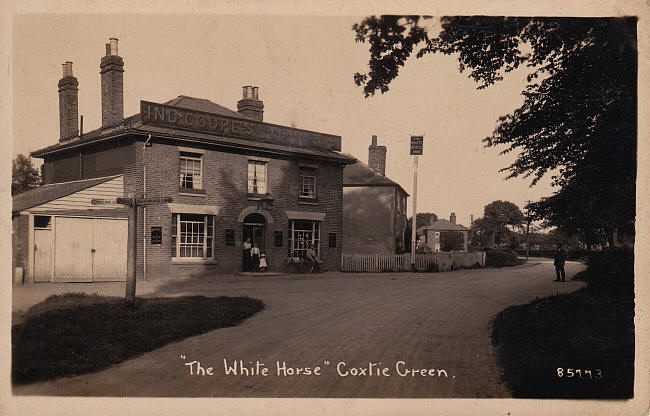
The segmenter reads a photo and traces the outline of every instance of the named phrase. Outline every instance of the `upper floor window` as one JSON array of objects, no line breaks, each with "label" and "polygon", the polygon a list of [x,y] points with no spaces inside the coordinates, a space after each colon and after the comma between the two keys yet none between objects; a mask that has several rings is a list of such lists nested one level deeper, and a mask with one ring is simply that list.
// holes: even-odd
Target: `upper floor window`
[{"label": "upper floor window", "polygon": [[179,172],[180,182],[180,187],[186,189],[202,189],[202,165],[201,154],[198,154],[186,152],[180,152],[180,168]]},{"label": "upper floor window", "polygon": [[299,181],[300,185],[300,191],[299,196],[306,198],[316,198],[316,169],[308,167],[300,167],[300,177]]},{"label": "upper floor window", "polygon": [[254,160],[249,160],[248,165],[248,194],[267,194],[267,162]]}]

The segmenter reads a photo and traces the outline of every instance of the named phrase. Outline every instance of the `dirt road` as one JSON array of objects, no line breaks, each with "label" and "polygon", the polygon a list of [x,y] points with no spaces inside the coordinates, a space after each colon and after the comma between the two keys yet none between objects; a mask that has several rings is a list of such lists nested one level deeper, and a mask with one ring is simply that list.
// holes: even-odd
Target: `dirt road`
[{"label": "dirt road", "polygon": [[[555,283],[552,263],[536,262],[512,268],[468,270],[428,274],[350,274],[330,273],[325,275],[256,277],[224,276],[163,284],[147,296],[198,294],[208,296],[248,296],[263,300],[267,308],[237,327],[222,329],[172,344],[98,373],[17,387],[14,394],[91,396],[208,397],[334,397],[396,398],[427,397],[472,398],[511,397],[500,379],[490,338],[492,318],[508,306],[527,303],[537,297],[570,292],[583,287],[581,282]],[[240,360],[251,375],[232,374],[232,366]],[[567,279],[582,269],[582,264],[568,262]],[[194,360],[205,370],[212,366],[212,375],[202,374]],[[224,359],[231,371],[226,375]]]}]

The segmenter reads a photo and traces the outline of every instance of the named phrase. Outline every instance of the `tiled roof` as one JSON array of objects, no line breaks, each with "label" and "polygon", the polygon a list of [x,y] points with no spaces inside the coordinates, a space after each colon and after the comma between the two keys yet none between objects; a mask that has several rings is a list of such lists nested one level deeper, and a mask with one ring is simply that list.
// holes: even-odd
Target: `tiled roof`
[{"label": "tiled roof", "polygon": [[254,120],[251,118],[243,115],[211,101],[207,99],[198,98],[181,95],[162,104],[183,108],[215,114],[245,119],[246,120]]},{"label": "tiled roof", "polygon": [[447,231],[467,231],[469,229],[459,224],[456,224],[444,219],[439,219],[432,224],[424,226],[417,228],[417,232],[421,234],[424,230]]},{"label": "tiled roof", "polygon": [[81,180],[44,185],[29,191],[13,196],[13,212],[17,212],[28,209],[71,194],[90,187],[103,183],[120,176],[121,175],[114,175],[105,177]]},{"label": "tiled roof", "polygon": [[[364,163],[357,159],[356,163],[347,165],[345,166],[344,171],[343,182],[344,186],[396,186],[408,196],[408,194],[400,185],[389,178],[377,172]],[[348,154],[345,154],[347,156],[354,157]]]}]

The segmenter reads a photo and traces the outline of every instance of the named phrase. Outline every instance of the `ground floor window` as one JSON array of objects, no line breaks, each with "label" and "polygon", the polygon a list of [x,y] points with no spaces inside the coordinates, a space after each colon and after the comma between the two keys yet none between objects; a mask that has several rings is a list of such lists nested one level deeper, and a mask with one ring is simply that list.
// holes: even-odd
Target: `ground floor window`
[{"label": "ground floor window", "polygon": [[184,214],[172,214],[172,258],[179,258],[208,259],[213,259],[214,225],[214,216],[210,215]]},{"label": "ground floor window", "polygon": [[304,257],[309,246],[313,246],[319,256],[320,256],[320,221],[300,220],[289,220],[288,241],[288,253],[289,257]]}]

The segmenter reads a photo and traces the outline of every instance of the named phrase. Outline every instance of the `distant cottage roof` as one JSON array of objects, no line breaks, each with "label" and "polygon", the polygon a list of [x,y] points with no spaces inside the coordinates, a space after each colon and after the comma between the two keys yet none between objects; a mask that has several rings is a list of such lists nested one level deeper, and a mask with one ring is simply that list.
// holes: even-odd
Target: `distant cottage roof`
[{"label": "distant cottage roof", "polygon": [[[364,163],[357,159],[355,163],[351,164],[345,166],[343,174],[343,187],[364,186],[394,186],[399,188],[405,195],[409,195],[400,185],[389,178],[377,172]],[[354,157],[346,153],[345,155],[353,158]]]},{"label": "distant cottage roof", "polygon": [[422,233],[426,230],[445,231],[468,231],[469,229],[459,224],[452,223],[451,221],[443,219],[439,219],[432,224],[424,226],[417,228],[417,233]]},{"label": "distant cottage roof", "polygon": [[122,175],[114,175],[105,177],[59,183],[44,185],[26,192],[13,196],[13,212],[17,212],[37,206],[71,194],[96,185],[100,184],[121,176]]}]

